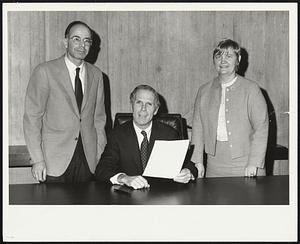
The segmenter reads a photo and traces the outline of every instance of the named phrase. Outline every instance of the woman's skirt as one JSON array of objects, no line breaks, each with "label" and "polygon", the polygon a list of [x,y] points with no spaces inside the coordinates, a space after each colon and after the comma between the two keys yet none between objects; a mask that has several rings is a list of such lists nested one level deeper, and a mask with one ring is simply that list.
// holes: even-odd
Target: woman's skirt
[{"label": "woman's skirt", "polygon": [[[208,154],[207,156],[207,160],[206,177],[225,177],[244,176],[245,174],[245,168],[247,164],[249,155],[247,155],[237,158],[232,159],[231,156],[231,149],[229,143],[230,142],[217,141],[216,144],[216,151],[215,156]],[[259,169],[258,167],[257,174],[259,176],[265,175],[265,170],[263,169]]]}]

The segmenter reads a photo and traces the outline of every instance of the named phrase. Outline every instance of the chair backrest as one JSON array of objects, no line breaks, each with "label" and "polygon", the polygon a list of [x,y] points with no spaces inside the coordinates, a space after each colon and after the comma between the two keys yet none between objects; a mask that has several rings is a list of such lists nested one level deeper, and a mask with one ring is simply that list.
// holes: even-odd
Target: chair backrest
[{"label": "chair backrest", "polygon": [[[187,128],[180,114],[173,114],[167,113],[164,113],[154,116],[153,120],[156,120],[160,122],[168,125],[175,129],[178,133],[180,137],[180,139],[187,139]],[[115,115],[114,126],[115,127],[124,123],[132,119],[132,113],[118,113]]]}]

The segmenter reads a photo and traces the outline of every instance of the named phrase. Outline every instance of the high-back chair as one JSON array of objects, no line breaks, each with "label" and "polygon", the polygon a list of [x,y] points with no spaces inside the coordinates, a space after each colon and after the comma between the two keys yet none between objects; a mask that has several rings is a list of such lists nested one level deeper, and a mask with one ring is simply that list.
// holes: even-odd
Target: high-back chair
[{"label": "high-back chair", "polygon": [[[186,125],[183,120],[183,119],[180,114],[164,113],[163,113],[155,116],[154,116],[153,120],[156,120],[160,122],[168,125],[175,129],[178,133],[180,137],[180,139],[186,139],[188,138],[187,133],[187,129]],[[124,123],[132,119],[132,113],[118,113],[115,115],[114,126],[115,127]]]}]

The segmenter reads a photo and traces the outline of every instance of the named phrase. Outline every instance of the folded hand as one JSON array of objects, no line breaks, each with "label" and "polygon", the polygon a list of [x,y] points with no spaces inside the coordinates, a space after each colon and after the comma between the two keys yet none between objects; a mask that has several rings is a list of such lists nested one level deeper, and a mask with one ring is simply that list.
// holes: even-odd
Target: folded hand
[{"label": "folded hand", "polygon": [[120,179],[120,182],[125,184],[126,185],[135,189],[147,188],[150,187],[146,179],[141,176],[131,176],[123,175],[125,176]]}]

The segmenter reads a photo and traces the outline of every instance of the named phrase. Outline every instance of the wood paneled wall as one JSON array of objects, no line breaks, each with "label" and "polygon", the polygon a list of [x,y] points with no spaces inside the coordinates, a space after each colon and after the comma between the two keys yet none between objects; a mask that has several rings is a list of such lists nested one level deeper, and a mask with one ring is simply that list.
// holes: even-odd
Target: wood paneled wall
[{"label": "wood paneled wall", "polygon": [[8,66],[9,74],[8,78],[9,90],[9,145],[20,145],[25,144],[23,136],[22,121],[25,92],[30,75],[34,67],[40,63],[58,57],[64,53],[62,40],[66,26],[73,20],[81,20],[87,23],[101,38],[101,50],[95,64],[109,77],[111,98],[111,111],[113,118],[116,112],[130,112],[129,94],[136,85],[144,83],[153,86],[165,99],[168,111],[174,113],[180,113],[187,119],[187,123],[191,124],[193,105],[197,90],[200,85],[210,80],[215,74],[212,62],[212,52],[215,45],[221,38],[228,37],[237,41],[245,49],[248,56],[248,66],[245,73],[245,77],[257,81],[266,92],[273,107],[276,121],[277,143],[288,147],[289,116],[283,112],[289,111],[289,33],[288,12],[280,11],[185,11],[179,12],[168,11],[146,12],[140,11],[80,12],[54,11],[44,12],[34,11],[30,12],[8,12]]}]

